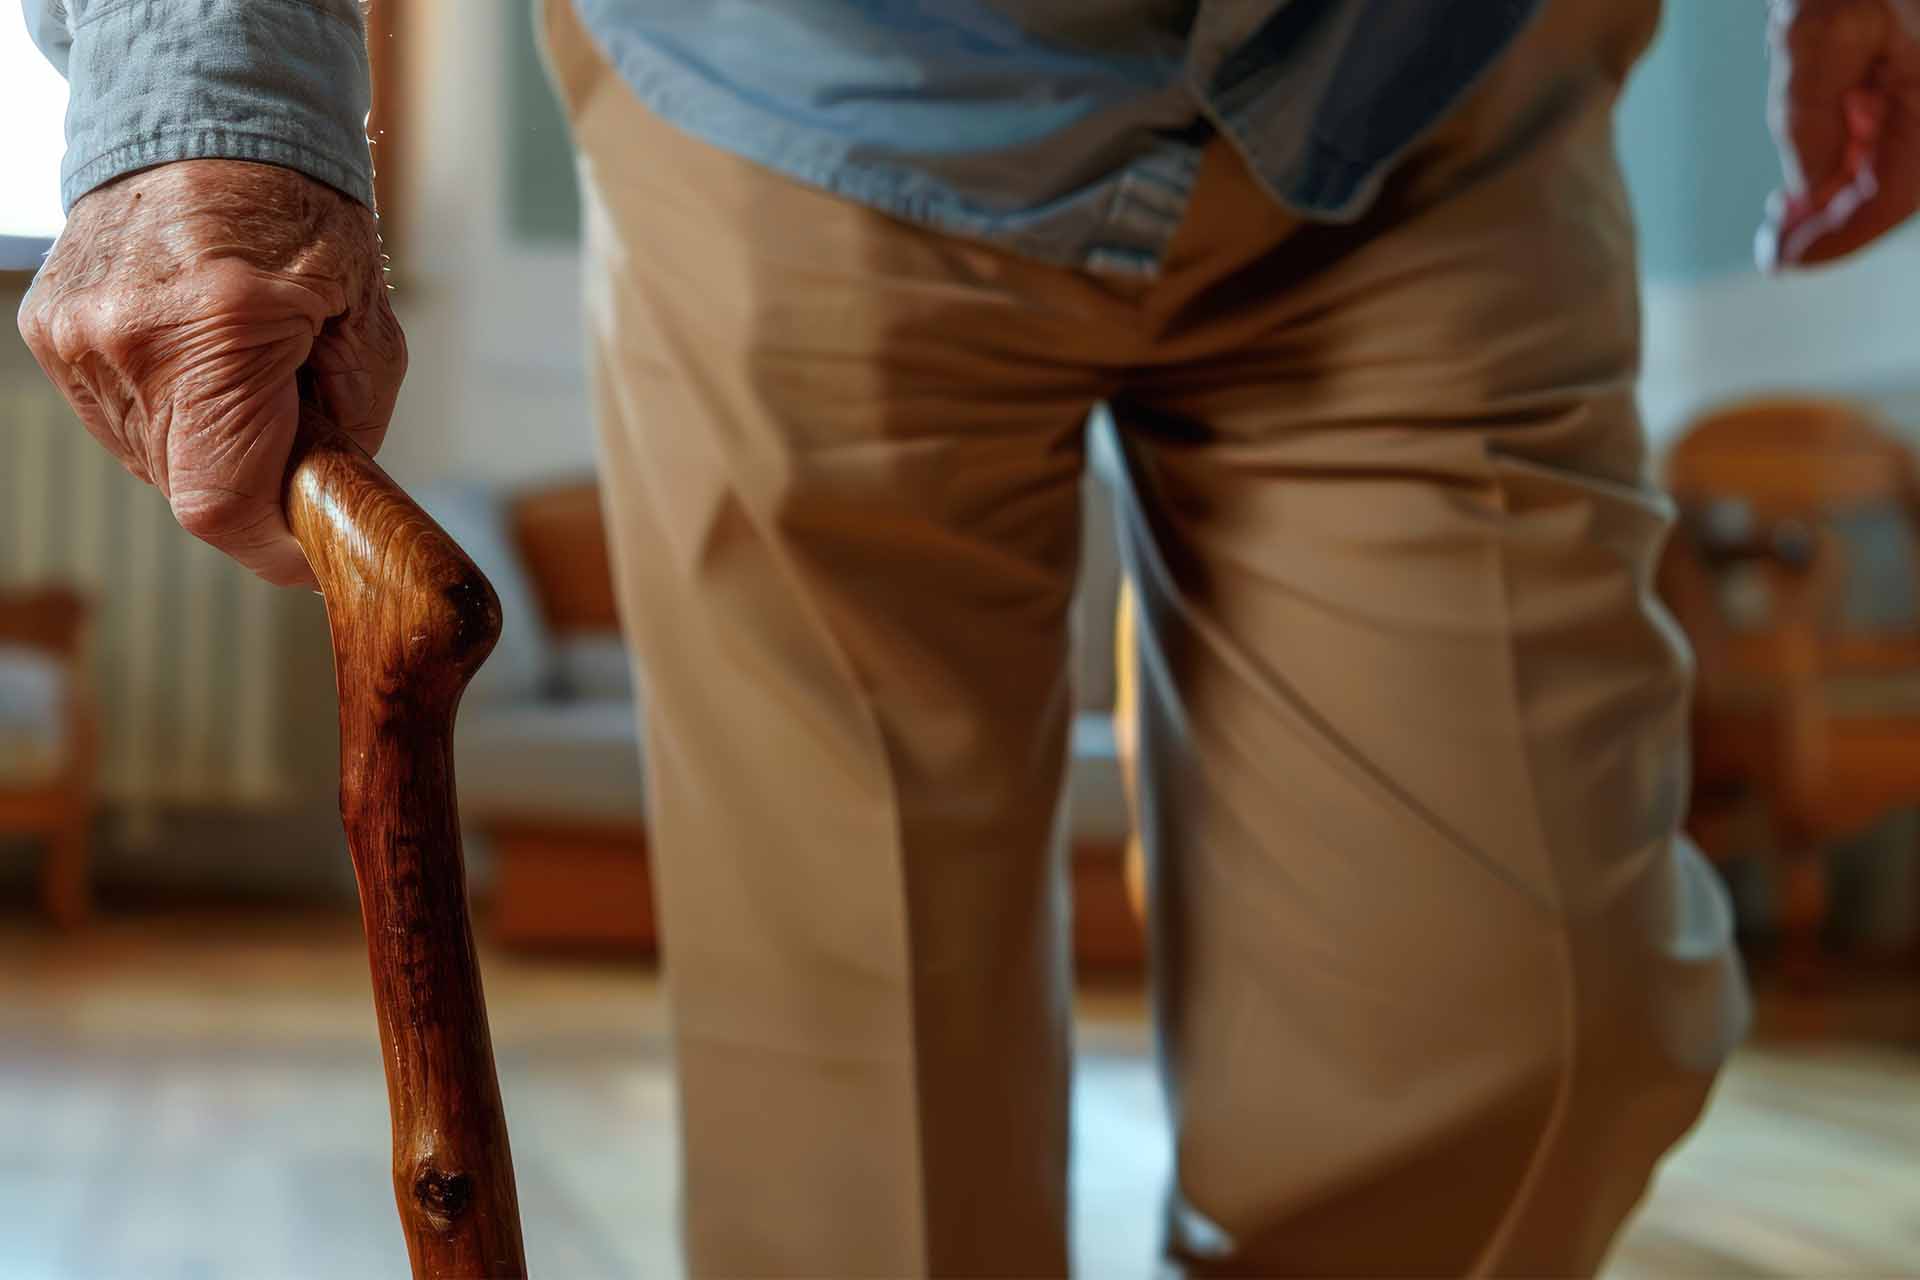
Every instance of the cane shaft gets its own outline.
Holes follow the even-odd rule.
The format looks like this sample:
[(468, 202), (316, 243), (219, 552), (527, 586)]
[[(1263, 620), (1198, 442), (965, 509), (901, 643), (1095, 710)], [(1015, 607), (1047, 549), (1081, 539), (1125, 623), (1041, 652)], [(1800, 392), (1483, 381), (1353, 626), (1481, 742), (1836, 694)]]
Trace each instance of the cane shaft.
[(341, 729), (341, 812), (358, 882), (391, 1109), (395, 1195), (417, 1280), (525, 1276), (514, 1178), (469, 919), (454, 787), (451, 729), (461, 693), (497, 638), (500, 612), (491, 588), (466, 556), (369, 457), (309, 408), (290, 473), (286, 514), (323, 590), (333, 643)]

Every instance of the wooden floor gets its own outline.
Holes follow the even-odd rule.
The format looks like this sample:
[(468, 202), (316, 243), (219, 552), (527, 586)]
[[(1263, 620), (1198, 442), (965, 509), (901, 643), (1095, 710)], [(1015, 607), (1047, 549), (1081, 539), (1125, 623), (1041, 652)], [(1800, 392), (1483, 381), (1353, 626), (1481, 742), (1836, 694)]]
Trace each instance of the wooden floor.
[[(231, 922), (183, 920), (104, 925), (79, 941), (60, 940), (22, 920), (0, 928), (0, 1280), (260, 1280), (404, 1276), (405, 1261), (388, 1196), (384, 1096), (361, 956), (351, 921)], [(1741, 1054), (1698, 1133), (1671, 1159), (1609, 1270), (1609, 1276), (1920, 1276), (1920, 979), (1842, 1008), (1770, 1004), (1759, 1043)], [(661, 998), (652, 978), (628, 970), (487, 956), (486, 968), (534, 1272), (551, 1280), (674, 1276), (672, 1124)], [(1150, 1275), (1156, 1199), (1166, 1168), (1164, 1134), (1137, 996), (1109, 992), (1084, 999), (1077, 1103), (1076, 1224), (1080, 1276), (1124, 1280)], [(1817, 1012), (1828, 1020), (1818, 1039), (1805, 1038)]]

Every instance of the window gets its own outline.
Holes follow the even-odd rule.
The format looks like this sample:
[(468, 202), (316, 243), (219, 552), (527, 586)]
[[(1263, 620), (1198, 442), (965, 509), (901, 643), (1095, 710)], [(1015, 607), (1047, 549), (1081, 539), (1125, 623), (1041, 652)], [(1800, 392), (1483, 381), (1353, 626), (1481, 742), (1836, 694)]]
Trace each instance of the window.
[(64, 220), (59, 199), (59, 170), (64, 148), (63, 120), (67, 98), (67, 84), (33, 44), (16, 4), (0, 6), (0, 117), (9, 123), (0, 133), (0, 269), (34, 269), (49, 242), (56, 236)]
[[(29, 37), (17, 0), (0, 0), (0, 121), (8, 122), (0, 131), (0, 271), (33, 270), (65, 221), (59, 194), (59, 172), (63, 153), (67, 84)], [(397, 46), (408, 5), (398, 0), (375, 0), (369, 5), (368, 29), (375, 84), (379, 87), (370, 124), (374, 138), (385, 141), (401, 132)], [(397, 208), (398, 163), (376, 151), (383, 166), (378, 178), (382, 209)]]

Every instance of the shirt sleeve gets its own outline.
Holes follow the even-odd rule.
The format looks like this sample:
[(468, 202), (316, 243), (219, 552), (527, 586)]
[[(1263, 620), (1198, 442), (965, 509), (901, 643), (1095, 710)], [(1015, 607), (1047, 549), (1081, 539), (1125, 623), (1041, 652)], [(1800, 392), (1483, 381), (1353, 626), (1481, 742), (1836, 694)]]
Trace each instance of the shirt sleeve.
[(372, 207), (372, 164), (365, 128), (371, 93), (363, 14), (357, 0), (23, 0), (29, 32), (70, 84), (61, 193), (65, 207), (107, 181), (142, 168), (185, 159), (228, 158), (280, 164), (330, 185)]

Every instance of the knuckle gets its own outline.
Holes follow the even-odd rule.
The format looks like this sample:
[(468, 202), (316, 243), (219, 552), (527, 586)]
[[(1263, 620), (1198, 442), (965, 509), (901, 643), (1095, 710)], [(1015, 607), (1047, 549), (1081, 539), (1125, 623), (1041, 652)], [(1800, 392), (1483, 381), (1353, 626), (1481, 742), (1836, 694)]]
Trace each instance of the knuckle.
[(37, 304), (30, 317), (23, 314), (23, 335), (31, 346), (69, 365), (100, 357), (116, 365), (124, 365), (143, 347), (149, 322), (143, 317), (140, 302), (103, 289), (89, 289), (80, 293), (69, 292)]
[(268, 541), (274, 509), (260, 500), (232, 492), (202, 489), (175, 493), (172, 509), (176, 520), (185, 531), (202, 540), (219, 547), (246, 547)]
[(35, 290), (23, 303), (17, 317), (17, 326), (24, 342), (43, 363), (53, 359), (69, 363), (86, 346), (80, 335), (80, 323), (71, 306), (53, 302)]
[(46, 306), (41, 290), (36, 287), (25, 295), (16, 314), (16, 326), (23, 339), (31, 345), (44, 335), (46, 320)]
[(285, 310), (287, 294), (275, 289), (276, 277), (237, 258), (227, 258), (206, 264), (198, 273), (195, 283), (193, 308), (203, 315), (218, 317), (268, 315)]

